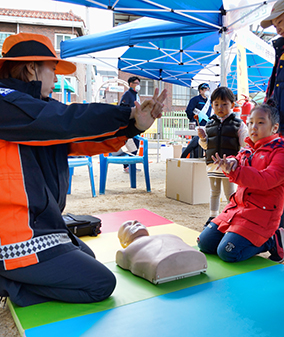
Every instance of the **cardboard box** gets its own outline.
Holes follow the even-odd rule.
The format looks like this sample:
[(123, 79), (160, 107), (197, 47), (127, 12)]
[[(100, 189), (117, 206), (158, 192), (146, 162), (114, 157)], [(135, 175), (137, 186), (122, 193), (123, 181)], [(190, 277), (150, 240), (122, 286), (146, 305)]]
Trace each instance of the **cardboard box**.
[(173, 145), (173, 158), (180, 158), (182, 153), (182, 145), (180, 144), (178, 145)]
[(168, 159), (166, 165), (167, 165), (166, 178), (166, 196), (173, 199), (191, 204), (196, 204), (209, 203), (210, 193), (209, 179), (207, 176), (205, 160), (203, 159)]
[(180, 158), (182, 153), (182, 146), (181, 144), (179, 145), (171, 145), (161, 146), (160, 151), (161, 157), (161, 161), (165, 161), (170, 158)]

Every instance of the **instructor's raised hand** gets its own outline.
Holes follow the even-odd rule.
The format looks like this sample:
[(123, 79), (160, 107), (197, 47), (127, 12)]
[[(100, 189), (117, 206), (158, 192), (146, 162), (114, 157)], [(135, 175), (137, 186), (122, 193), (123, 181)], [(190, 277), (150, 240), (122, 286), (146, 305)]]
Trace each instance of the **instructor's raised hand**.
[(164, 105), (163, 103), (167, 96), (167, 92), (165, 89), (159, 94), (159, 90), (157, 87), (152, 98), (144, 101), (141, 105), (137, 102), (135, 102), (135, 106), (132, 110), (130, 118), (135, 118), (135, 125), (139, 130), (144, 131), (152, 125), (156, 118), (160, 118), (162, 116), (162, 112)]

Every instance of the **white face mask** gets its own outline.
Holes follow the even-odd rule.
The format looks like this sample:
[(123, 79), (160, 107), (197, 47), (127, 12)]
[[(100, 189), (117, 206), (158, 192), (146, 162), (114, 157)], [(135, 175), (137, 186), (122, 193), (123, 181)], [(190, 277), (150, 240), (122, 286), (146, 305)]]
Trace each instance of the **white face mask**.
[(206, 90), (204, 94), (208, 99), (210, 97), (210, 93), (207, 89), (207, 92)]
[(138, 85), (135, 87), (135, 91), (139, 92), (141, 88), (140, 85)]

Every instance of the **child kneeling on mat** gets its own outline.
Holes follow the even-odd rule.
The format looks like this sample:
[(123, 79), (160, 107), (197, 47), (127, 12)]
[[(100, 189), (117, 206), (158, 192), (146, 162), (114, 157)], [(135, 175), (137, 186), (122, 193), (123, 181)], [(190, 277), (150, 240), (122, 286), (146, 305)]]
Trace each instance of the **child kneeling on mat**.
[(245, 260), (259, 253), (269, 251), (271, 260), (281, 262), (284, 258), (283, 244), (284, 240), (284, 229), (278, 227), (283, 210), (284, 196), (284, 140), (278, 136), (279, 120), (279, 114), (276, 108), (263, 103), (252, 110), (248, 122), (248, 130), (249, 136), (245, 139), (247, 146), (239, 151), (236, 157), (220, 157), (217, 152), (213, 157), (214, 163), (218, 165), (228, 177), (230, 181), (238, 184), (237, 191), (230, 197), (230, 202), (224, 209), (220, 215), (213, 219), (200, 235), (197, 241), (200, 249), (203, 253), (216, 254), (223, 260), (227, 262), (236, 262)]

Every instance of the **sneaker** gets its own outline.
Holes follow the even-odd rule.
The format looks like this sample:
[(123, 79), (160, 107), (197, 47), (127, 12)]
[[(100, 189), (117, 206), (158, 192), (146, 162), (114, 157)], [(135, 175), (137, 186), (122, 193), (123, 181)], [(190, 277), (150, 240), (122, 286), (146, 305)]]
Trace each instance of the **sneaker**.
[(271, 254), (269, 257), (270, 260), (277, 262), (279, 262), (279, 263), (284, 261), (284, 252), (283, 248), (284, 236), (284, 228), (280, 228), (278, 229), (277, 229), (274, 235), (275, 245), (275, 247), (269, 251)]
[(0, 308), (4, 309), (7, 301), (7, 297), (4, 297), (0, 296)]
[[(129, 173), (129, 167), (125, 167), (127, 168), (124, 168), (124, 172), (127, 173)], [(142, 169), (137, 169), (136, 167), (136, 172), (140, 172), (141, 170)]]
[(207, 221), (203, 227), (204, 230), (215, 217), (209, 217)]

